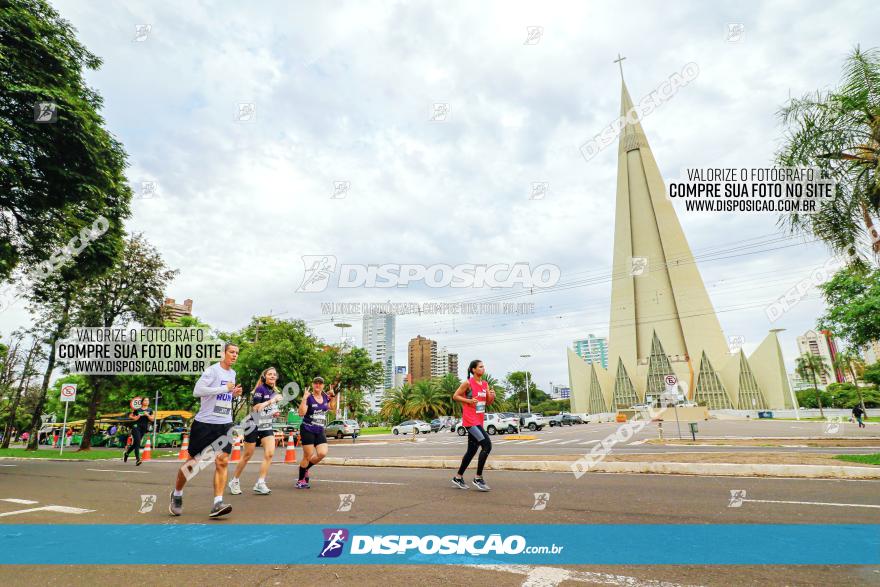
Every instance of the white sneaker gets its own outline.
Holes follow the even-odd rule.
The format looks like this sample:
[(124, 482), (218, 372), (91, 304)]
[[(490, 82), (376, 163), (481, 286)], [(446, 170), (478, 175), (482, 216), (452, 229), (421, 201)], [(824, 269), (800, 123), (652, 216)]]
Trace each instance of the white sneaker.
[(253, 491), (258, 494), (267, 495), (271, 493), (271, 489), (267, 486), (265, 482), (257, 482), (253, 488)]
[(237, 495), (242, 493), (240, 486), (240, 481), (237, 479), (232, 479), (228, 484), (231, 494)]

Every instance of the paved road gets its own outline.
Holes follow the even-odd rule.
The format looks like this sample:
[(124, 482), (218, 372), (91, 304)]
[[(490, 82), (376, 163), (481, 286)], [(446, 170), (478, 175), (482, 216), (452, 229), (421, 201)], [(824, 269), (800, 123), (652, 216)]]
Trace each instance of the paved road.
[[(491, 472), (492, 493), (463, 492), (450, 487), (448, 471), (323, 466), (315, 470), (313, 489), (299, 492), (291, 487), (294, 468), (276, 464), (270, 476), (272, 496), (228, 496), (236, 509), (225, 523), (388, 524), (461, 522), (530, 524), (535, 523), (880, 523), (880, 508), (858, 507), (880, 504), (880, 483), (868, 481), (810, 480), (603, 474), (589, 474), (578, 480), (565, 473)], [(224, 567), (130, 566), (123, 570), (127, 582), (166, 585), (194, 582), (244, 582), (262, 585), (323, 584), (448, 584), (547, 585), (604, 584), (660, 587), (658, 581), (692, 585), (863, 585), (880, 584), (880, 568), (635, 566), (540, 568), (391, 567), (383, 568)], [(154, 461), (137, 468), (117, 462), (75, 462), (4, 461), (0, 471), (0, 523), (132, 523), (171, 524), (204, 523), (211, 498), (210, 475), (199, 475), (186, 490), (185, 516), (173, 519), (166, 515), (167, 497), (176, 463)], [(46, 568), (12, 567), (4, 569), (5, 585), (114, 583), (122, 569), (102, 567), (70, 567)], [(153, 512), (140, 515), (141, 495), (157, 495), (159, 504)], [(548, 508), (542, 511), (532, 511), (536, 491), (550, 493)], [(741, 507), (728, 507), (731, 489), (746, 490), (746, 500)], [(337, 512), (341, 493), (356, 495), (351, 512)], [(248, 487), (254, 480), (256, 465), (249, 466), (242, 484)], [(50, 505), (79, 510), (39, 510)], [(37, 503), (14, 503), (10, 499)], [(840, 506), (816, 505), (831, 502)]]

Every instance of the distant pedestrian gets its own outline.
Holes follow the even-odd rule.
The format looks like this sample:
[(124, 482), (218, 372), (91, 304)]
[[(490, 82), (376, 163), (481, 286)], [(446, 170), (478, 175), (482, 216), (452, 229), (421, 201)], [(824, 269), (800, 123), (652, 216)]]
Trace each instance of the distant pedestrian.
[(140, 449), (143, 436), (145, 435), (150, 424), (154, 421), (155, 417), (153, 411), (149, 406), (149, 398), (143, 398), (140, 409), (134, 410), (129, 414), (129, 419), (134, 421), (132, 428), (132, 444), (128, 446), (123, 455), (123, 461), (127, 462), (130, 453), (134, 452), (137, 466), (141, 465)]
[(863, 417), (865, 416), (865, 412), (860, 405), (856, 405), (852, 410), (852, 414), (858, 423), (860, 429), (866, 427), (863, 421)]

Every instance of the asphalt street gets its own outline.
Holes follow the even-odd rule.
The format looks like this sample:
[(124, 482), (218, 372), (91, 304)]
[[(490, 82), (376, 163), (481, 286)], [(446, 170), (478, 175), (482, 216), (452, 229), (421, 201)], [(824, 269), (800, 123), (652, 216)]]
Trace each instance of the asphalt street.
[[(292, 486), (296, 470), (289, 465), (276, 464), (268, 477), (273, 494), (261, 497), (250, 492), (258, 465), (250, 464), (242, 481), (244, 495), (226, 497), (235, 510), (221, 524), (297, 523), (346, 525), (427, 523), (600, 524), (880, 523), (880, 484), (871, 481), (695, 477), (652, 475), (588, 474), (578, 479), (568, 473), (494, 472), (486, 476), (494, 490), (486, 494), (452, 488), (447, 470), (318, 466), (313, 475), (313, 489), (296, 491)], [(213, 567), (126, 566), (123, 573), (126, 583), (168, 585), (184, 582), (246, 582), (260, 585), (327, 584), (471, 584), (475, 582), (508, 585), (604, 584), (642, 586), (679, 585), (880, 585), (880, 567), (661, 566), (517, 567), (480, 568), (476, 567), (225, 567), (221, 556)], [(2, 461), (0, 468), (0, 523), (76, 524), (80, 523), (205, 524), (211, 501), (211, 474), (199, 474), (185, 489), (185, 515), (177, 519), (167, 516), (168, 495), (177, 464), (170, 461), (153, 461), (137, 467), (117, 461), (93, 462)], [(115, 583), (119, 567), (88, 566), (30, 567), (4, 567), (4, 585)], [(152, 511), (141, 513), (144, 495), (155, 495), (157, 502)], [(546, 509), (535, 510), (535, 493), (549, 493)], [(339, 511), (343, 494), (355, 496), (350, 511)], [(745, 491), (744, 501), (731, 508), (731, 490)]]

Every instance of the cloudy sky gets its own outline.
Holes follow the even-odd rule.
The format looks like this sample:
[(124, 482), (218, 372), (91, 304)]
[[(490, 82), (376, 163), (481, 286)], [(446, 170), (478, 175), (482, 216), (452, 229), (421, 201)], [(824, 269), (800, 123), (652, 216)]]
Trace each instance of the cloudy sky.
[[(577, 148), (608, 125), (619, 111), (620, 77), (613, 60), (620, 52), (630, 92), (636, 102), (688, 62), (697, 62), (700, 76), (642, 122), (664, 178), (678, 178), (681, 167), (768, 166), (782, 134), (775, 112), (790, 97), (836, 84), (844, 56), (857, 44), (877, 46), (880, 8), (875, 2), (675, 2), (628, 2), (625, 11), (613, 3), (411, 2), (264, 2), (258, 3), (64, 0), (53, 3), (105, 65), (87, 80), (104, 97), (107, 126), (126, 145), (133, 188), (155, 181), (157, 194), (134, 201), (129, 231), (142, 231), (180, 274), (167, 293), (171, 298), (193, 298), (195, 314), (221, 330), (241, 327), (255, 314), (305, 319), (319, 336), (338, 341), (333, 316), (322, 314), (321, 302), (481, 301), (510, 290), (444, 288), (340, 289), (297, 294), (304, 272), (302, 255), (332, 255), (341, 264), (553, 263), (561, 269), (560, 287), (510, 300), (535, 304), (535, 313), (527, 316), (399, 317), (396, 364), (406, 364), (406, 341), (418, 334), (434, 338), (467, 361), (478, 356), (496, 376), (527, 366), (541, 387), (568, 380), (564, 347), (585, 334), (608, 335), (617, 144), (586, 162)], [(773, 326), (780, 327), (788, 364), (796, 357), (795, 336), (812, 327), (823, 306), (815, 292), (771, 326), (763, 308), (829, 258), (825, 248), (802, 237), (781, 239), (775, 216), (689, 213), (678, 212), (726, 335), (743, 336), (749, 353)], [(0, 331), (6, 332), (30, 319), (16, 306), (0, 315)], [(544, 199), (529, 198), (532, 182), (548, 182)], [(256, 116), (239, 121), (241, 104), (253, 104)], [(349, 315), (354, 341), (360, 343), (360, 320)], [(730, 24), (742, 24), (741, 37), (727, 38)], [(342, 197), (333, 197), (336, 182), (350, 182)], [(435, 104), (446, 104), (445, 120), (435, 120)]]

